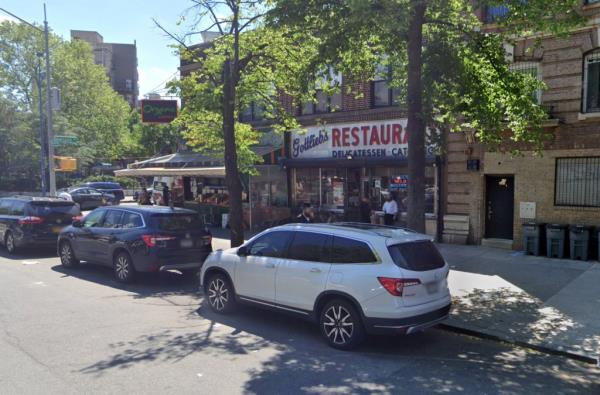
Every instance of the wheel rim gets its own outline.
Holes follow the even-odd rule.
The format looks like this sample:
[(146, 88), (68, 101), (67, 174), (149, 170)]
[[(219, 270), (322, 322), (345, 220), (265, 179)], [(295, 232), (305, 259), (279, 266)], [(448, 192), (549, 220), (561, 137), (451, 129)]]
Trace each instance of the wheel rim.
[(130, 271), (129, 262), (127, 257), (121, 255), (117, 259), (115, 266), (115, 270), (118, 278), (122, 280), (124, 280), (128, 278)]
[(14, 250), (14, 243), (13, 236), (10, 234), (8, 234), (6, 238), (6, 247), (9, 252), (15, 251)]
[(352, 338), (354, 331), (354, 324), (351, 313), (341, 305), (334, 305), (327, 310), (324, 315), (323, 327), (326, 335), (331, 342), (338, 345), (344, 345)]
[(229, 291), (224, 281), (220, 279), (216, 279), (210, 282), (209, 289), (209, 302), (212, 307), (219, 311), (223, 310), (228, 302), (229, 298)]
[(68, 264), (72, 263), (72, 252), (69, 244), (66, 243), (62, 245), (61, 252), (61, 256), (63, 263)]

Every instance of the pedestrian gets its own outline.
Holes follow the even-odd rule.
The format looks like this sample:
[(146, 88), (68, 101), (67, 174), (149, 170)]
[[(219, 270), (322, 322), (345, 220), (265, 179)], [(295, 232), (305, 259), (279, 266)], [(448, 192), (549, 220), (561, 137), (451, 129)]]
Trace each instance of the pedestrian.
[(313, 223), (314, 221), (314, 213), (313, 211), (310, 203), (304, 203), (302, 212), (297, 216), (297, 222), (300, 223)]
[(371, 221), (371, 217), (372, 213), (371, 204), (370, 200), (366, 196), (361, 199), (361, 201), (359, 206), (360, 214), (360, 221), (364, 223), (370, 223)]
[(163, 198), (163, 205), (165, 206), (169, 206), (170, 198), (170, 191), (168, 186), (165, 182), (164, 184), (163, 191), (162, 190)]
[(382, 210), (384, 213), (384, 221), (385, 225), (392, 226), (394, 225), (395, 219), (398, 213), (398, 206), (391, 193), (389, 193), (387, 200), (383, 205)]

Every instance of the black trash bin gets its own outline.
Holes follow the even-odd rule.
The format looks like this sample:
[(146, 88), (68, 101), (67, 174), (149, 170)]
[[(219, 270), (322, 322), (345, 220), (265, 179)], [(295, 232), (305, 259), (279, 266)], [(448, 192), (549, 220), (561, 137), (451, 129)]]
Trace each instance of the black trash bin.
[(532, 255), (539, 256), (543, 254), (543, 246), (545, 237), (544, 227), (545, 229), (545, 224), (541, 223), (530, 222), (522, 223), (523, 231), (523, 242), (524, 250), (526, 255)]
[(560, 224), (547, 224), (546, 229), (547, 257), (564, 258), (565, 246), (566, 230), (567, 226)]
[(570, 255), (571, 259), (584, 260), (584, 261), (588, 260), (589, 247), (590, 235), (590, 227), (582, 225), (573, 225), (569, 227), (570, 251)]

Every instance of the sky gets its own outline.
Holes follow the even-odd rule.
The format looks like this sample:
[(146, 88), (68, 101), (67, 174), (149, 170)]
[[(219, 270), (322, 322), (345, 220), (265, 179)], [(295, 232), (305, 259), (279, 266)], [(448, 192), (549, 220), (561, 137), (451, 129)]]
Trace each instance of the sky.
[[(175, 42), (157, 28), (152, 20), (154, 18), (170, 31), (182, 34), (186, 28), (185, 24), (177, 27), (177, 22), (192, 3), (190, 0), (0, 0), (0, 7), (30, 22), (43, 23), (43, 4), (46, 3), (49, 27), (57, 34), (68, 40), (70, 36), (70, 30), (91, 30), (99, 32), (103, 37), (105, 42), (116, 43), (137, 43), (138, 68), (140, 97), (156, 88), (160, 89), (164, 87), (164, 82), (176, 73), (180, 61), (169, 46)], [(0, 11), (0, 21), (11, 18)]]

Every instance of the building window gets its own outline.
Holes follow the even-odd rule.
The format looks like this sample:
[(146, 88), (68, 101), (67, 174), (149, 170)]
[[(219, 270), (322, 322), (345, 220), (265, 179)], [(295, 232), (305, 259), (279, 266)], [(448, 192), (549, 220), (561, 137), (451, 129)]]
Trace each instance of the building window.
[(504, 5), (500, 5), (498, 6), (488, 6), (486, 7), (485, 18), (485, 22), (488, 23), (494, 23), (506, 16), (508, 13), (508, 8)]
[(600, 49), (598, 49), (585, 56), (584, 61), (584, 87), (583, 110), (584, 113), (591, 112), (600, 112)]
[[(538, 80), (541, 80), (541, 75), (539, 66), (539, 62), (518, 62), (510, 65), (510, 70), (516, 72), (529, 75)], [(535, 101), (539, 104), (541, 104), (542, 89), (537, 89), (533, 94)]]
[(132, 80), (128, 79), (126, 79), (125, 82), (125, 87), (127, 90), (131, 90), (132, 88)]
[(336, 72), (331, 66), (327, 71), (325, 76), (318, 78), (316, 92), (314, 101), (309, 101), (302, 104), (300, 109), (301, 115), (305, 115), (321, 113), (327, 113), (337, 111), (342, 108), (342, 98), (340, 92), (335, 92), (329, 95), (324, 92), (324, 90), (319, 88), (326, 84), (330, 84), (332, 86), (341, 86), (342, 79), (341, 78), (341, 73)]
[(591, 4), (600, 3), (600, 0), (584, 0), (584, 4), (587, 5)]
[(390, 87), (391, 75), (391, 69), (389, 66), (379, 65), (376, 71), (375, 78), (372, 83), (373, 95), (373, 107), (383, 107), (397, 105), (398, 103), (398, 89)]
[(240, 113), (240, 120), (243, 122), (258, 121), (264, 119), (264, 111), (265, 109), (263, 104), (253, 102)]
[(576, 158), (556, 158), (555, 185), (555, 206), (561, 206), (588, 207), (600, 207), (600, 157), (580, 157)]

